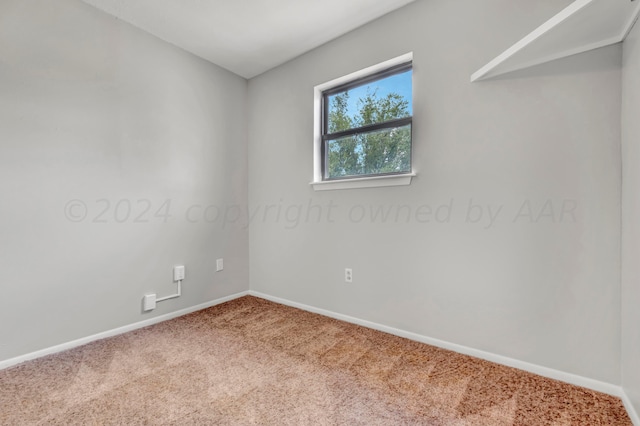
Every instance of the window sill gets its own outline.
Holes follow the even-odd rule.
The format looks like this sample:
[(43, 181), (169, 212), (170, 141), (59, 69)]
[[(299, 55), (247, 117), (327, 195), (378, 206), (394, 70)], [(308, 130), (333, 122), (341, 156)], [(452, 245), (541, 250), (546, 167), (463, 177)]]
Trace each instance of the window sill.
[(410, 185), (412, 178), (417, 175), (414, 173), (407, 173), (409, 174), (381, 176), (357, 178), (338, 180), (323, 181), (311, 182), (310, 185), (312, 185), (315, 191), (352, 189), (361, 188), (388, 187), (393, 186), (403, 186)]

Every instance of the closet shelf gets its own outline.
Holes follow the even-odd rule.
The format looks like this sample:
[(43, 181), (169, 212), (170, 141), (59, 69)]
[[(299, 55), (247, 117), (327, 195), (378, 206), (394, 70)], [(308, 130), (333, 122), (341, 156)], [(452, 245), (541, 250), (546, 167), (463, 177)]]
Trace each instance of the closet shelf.
[(498, 56), (471, 76), (471, 82), (487, 79), (554, 60), (623, 41), (638, 17), (640, 10), (640, 0), (577, 0)]

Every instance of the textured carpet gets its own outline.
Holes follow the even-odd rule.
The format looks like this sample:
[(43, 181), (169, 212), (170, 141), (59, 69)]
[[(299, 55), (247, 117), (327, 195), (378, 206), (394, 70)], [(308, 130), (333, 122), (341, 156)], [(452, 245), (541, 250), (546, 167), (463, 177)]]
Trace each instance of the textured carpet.
[(631, 425), (620, 399), (513, 369), (252, 297), (245, 297), (173, 320), (25, 363), (0, 372), (0, 425), (40, 424), (45, 425), (161, 424), (184, 425), (615, 425)]

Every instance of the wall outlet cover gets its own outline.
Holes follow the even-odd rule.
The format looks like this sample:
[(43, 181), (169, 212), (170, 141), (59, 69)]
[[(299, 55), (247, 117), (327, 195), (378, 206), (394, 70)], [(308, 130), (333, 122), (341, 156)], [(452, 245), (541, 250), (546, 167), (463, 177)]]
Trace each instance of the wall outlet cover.
[(147, 294), (149, 295), (144, 295), (143, 300), (143, 309), (144, 311), (148, 311), (152, 310), (156, 308), (156, 294)]
[(346, 268), (345, 271), (345, 282), (351, 283), (352, 281), (353, 283), (353, 273), (351, 268)]

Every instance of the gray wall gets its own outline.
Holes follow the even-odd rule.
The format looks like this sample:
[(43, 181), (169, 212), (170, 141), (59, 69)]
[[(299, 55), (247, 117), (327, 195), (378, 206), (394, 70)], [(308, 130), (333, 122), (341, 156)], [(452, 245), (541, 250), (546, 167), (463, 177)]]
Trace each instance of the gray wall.
[[(257, 78), (248, 82), (137, 30), (78, 1), (3, 0), (0, 4), (0, 249), (2, 280), (0, 303), (0, 361), (249, 289), (254, 290), (428, 336), (612, 383), (620, 383), (620, 165), (621, 46), (616, 46), (569, 58), (489, 82), (469, 84), (469, 75), (558, 10), (558, 0), (529, 2), (421, 0)], [(409, 51), (414, 51), (415, 169), (419, 174), (410, 187), (320, 192), (311, 190), (313, 86)], [(640, 342), (637, 336), (640, 267), (635, 262), (640, 245), (633, 223), (639, 204), (635, 186), (638, 130), (638, 28), (624, 44), (624, 148), (623, 386), (640, 407)], [(172, 294), (171, 267), (177, 263), (188, 266), (183, 298), (160, 304), (154, 313), (141, 313), (140, 299), (144, 293)], [(371, 209), (392, 209), (387, 220), (358, 217)], [(442, 213), (428, 220), (415, 214), (422, 205)], [(344, 267), (354, 268), (354, 284), (343, 283)], [(225, 257), (225, 272), (214, 273), (214, 260)], [(245, 220), (250, 220), (250, 254)], [(239, 215), (249, 196), (249, 210)], [(489, 207), (497, 219), (489, 223)]]
[[(246, 81), (75, 0), (3, 0), (0, 4), (0, 238), (1, 293), (0, 298), (0, 361), (89, 335), (192, 306), (248, 289), (248, 232), (238, 223), (224, 225), (211, 208), (207, 221), (202, 218), (203, 210), (193, 209), (189, 218), (184, 217), (190, 205), (247, 205)], [(141, 313), (141, 296), (155, 291), (159, 297), (173, 293), (172, 268), (176, 264), (187, 265), (182, 298), (161, 303), (153, 313)], [(216, 275), (214, 265), (217, 257), (225, 258), (225, 271)], [(170, 200), (169, 221), (153, 215), (166, 213), (165, 200)], [(72, 200), (80, 200), (88, 209), (84, 220), (82, 205), (67, 204)]]
[[(524, 361), (619, 385), (620, 381), (620, 165), (621, 45), (613, 46), (544, 65), (494, 81), (469, 84), (471, 74), (571, 1), (548, 0), (531, 2), (434, 0), (417, 2), (249, 81), (249, 207), (254, 216), (250, 228), (250, 273), (252, 290)], [(414, 165), (418, 175), (409, 187), (314, 192), (309, 183), (312, 179), (313, 86), (402, 54), (414, 51)], [(361, 218), (363, 209), (393, 208), (388, 220)], [(420, 205), (441, 210), (440, 221), (414, 216)], [(483, 217), (476, 223), (478, 208), (468, 218), (469, 204), (483, 206)], [(344, 267), (353, 268), (354, 283), (344, 283)], [(490, 225), (487, 210), (500, 211), (494, 223)], [(563, 203), (568, 213), (562, 216)]]
[(640, 123), (638, 119), (640, 115), (640, 25), (636, 24), (623, 45), (624, 52), (622, 78), (623, 99), (622, 118), (622, 154), (623, 174), (622, 197), (622, 384), (627, 395), (634, 405), (636, 412), (640, 414), (640, 244)]

